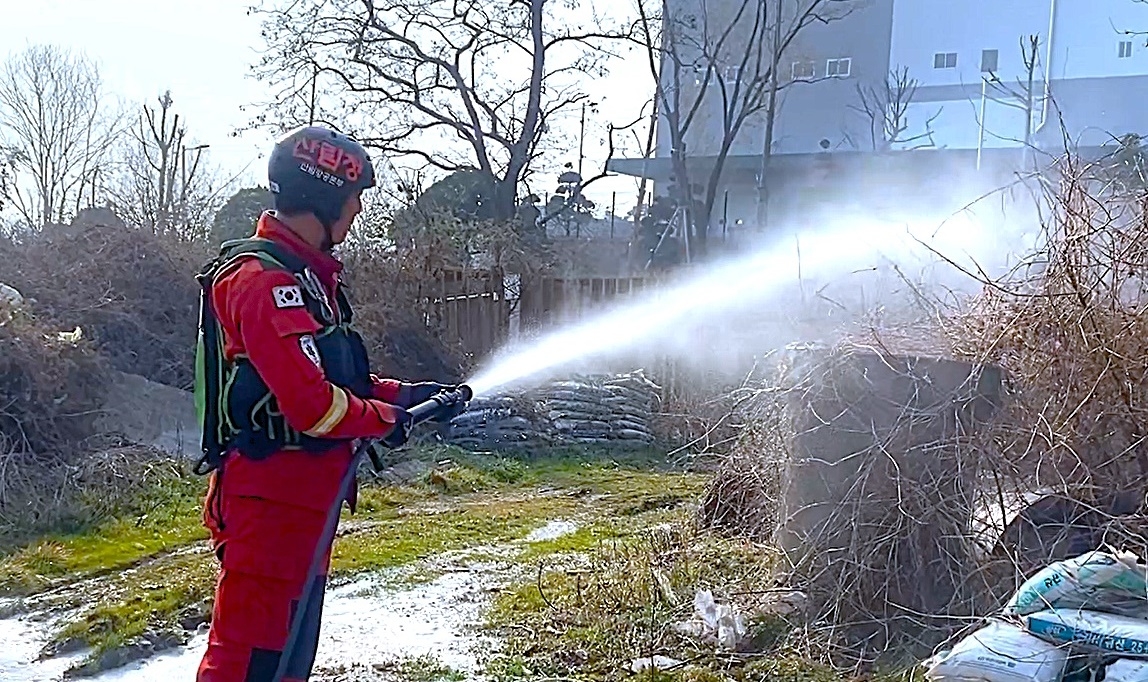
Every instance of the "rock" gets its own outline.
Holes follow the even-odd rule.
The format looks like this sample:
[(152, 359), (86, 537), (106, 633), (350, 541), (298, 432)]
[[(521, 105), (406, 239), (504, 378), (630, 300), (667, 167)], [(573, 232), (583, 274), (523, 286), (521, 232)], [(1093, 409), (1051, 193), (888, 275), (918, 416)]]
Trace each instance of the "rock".
[(684, 661), (661, 655), (654, 656), (635, 659), (631, 662), (630, 669), (632, 673), (640, 673), (652, 669), (663, 671), (677, 668), (684, 665)]
[(800, 614), (806, 607), (809, 597), (803, 592), (797, 590), (773, 593), (766, 597), (764, 603), (754, 610), (758, 616), (776, 616), (785, 617)]
[(17, 289), (0, 282), (0, 306), (6, 306), (15, 309), (21, 308), (24, 304), (25, 300), (21, 293)]

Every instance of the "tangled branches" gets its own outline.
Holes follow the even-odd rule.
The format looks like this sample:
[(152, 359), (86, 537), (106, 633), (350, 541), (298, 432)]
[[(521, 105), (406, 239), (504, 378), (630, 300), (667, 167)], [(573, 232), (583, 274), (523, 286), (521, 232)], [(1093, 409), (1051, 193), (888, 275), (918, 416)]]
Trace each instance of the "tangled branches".
[(784, 365), (784, 381), (761, 393), (742, 419), (748, 424), (712, 483), (699, 518), (703, 525), (778, 543), (789, 560), (783, 571), (794, 587), (810, 591), (812, 608), (803, 641), (834, 662), (871, 663), (892, 648), (916, 657), (996, 608), (1023, 578), (1043, 564), (1107, 544), (1144, 554), (1148, 547), (1143, 511), (1148, 467), (1145, 434), (1148, 360), (1145, 272), (1148, 243), (1147, 194), (1114, 189), (1106, 174), (1069, 156), (1057, 170), (1058, 185), (1044, 199), (1051, 209), (1038, 250), (1006, 277), (983, 281), (984, 290), (937, 324), (944, 343), (932, 359), (846, 344), (794, 355)]
[(1017, 391), (1008, 420), (1014, 428), (1001, 448), (1010, 463), (1034, 476), (1036, 485), (1074, 488), (1094, 503), (1148, 474), (1148, 452), (1144, 445), (1148, 408), (1142, 398), (1148, 385), (1148, 291), (1145, 287), (1148, 228), (1144, 208), (1145, 197), (1110, 196), (1090, 168), (1081, 168), (1071, 159), (1066, 160), (1059, 191), (1049, 197), (1055, 213), (1045, 226), (1044, 247), (1030, 259), (1030, 271), (996, 284), (949, 321), (947, 331), (957, 356), (998, 365), (1005, 369)]

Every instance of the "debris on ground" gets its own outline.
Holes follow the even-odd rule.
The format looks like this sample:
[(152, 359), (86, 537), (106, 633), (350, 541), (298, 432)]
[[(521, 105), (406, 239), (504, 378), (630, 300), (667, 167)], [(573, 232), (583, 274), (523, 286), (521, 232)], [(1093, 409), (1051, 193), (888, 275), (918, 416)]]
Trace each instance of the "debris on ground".
[(948, 649), (923, 662), (928, 679), (940, 682), (975, 679), (987, 682), (1018, 682), (1022, 680), (1053, 682), (1081, 679), (1147, 679), (1144, 659), (1148, 658), (1148, 589), (1144, 563), (1133, 554), (1095, 551), (1064, 561), (1054, 562), (1030, 577), (989, 622)]
[(694, 616), (692, 620), (675, 623), (673, 627), (678, 633), (714, 643), (719, 650), (734, 651), (749, 632), (743, 615), (734, 606), (727, 604), (717, 604), (711, 590), (699, 590), (694, 596)]
[(638, 371), (619, 375), (595, 375), (549, 383), (533, 390), (511, 395), (478, 396), (471, 402), (468, 411), (452, 421), (446, 441), (465, 448), (494, 448), (521, 445), (588, 443), (617, 443), (650, 444), (654, 439), (649, 426), (659, 399), (660, 388)]
[(641, 673), (650, 670), (665, 671), (675, 669), (684, 665), (684, 662), (673, 658), (661, 655), (634, 659), (631, 663), (630, 667), (630, 671), (634, 673)]

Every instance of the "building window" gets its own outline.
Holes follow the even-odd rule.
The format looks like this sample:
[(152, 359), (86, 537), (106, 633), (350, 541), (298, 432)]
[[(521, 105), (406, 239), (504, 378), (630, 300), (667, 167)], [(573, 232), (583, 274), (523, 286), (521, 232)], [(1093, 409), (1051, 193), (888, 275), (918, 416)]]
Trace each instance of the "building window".
[(726, 67), (724, 76), (726, 84), (732, 84), (740, 81), (741, 73), (741, 68), (738, 66), (729, 66), (731, 67)]
[(956, 68), (957, 62), (957, 53), (953, 52), (947, 53), (936, 53), (934, 56), (934, 69), (947, 69)]
[(1132, 51), (1133, 45), (1132, 41), (1121, 41), (1119, 44), (1119, 58), (1128, 58), (1132, 56)]
[(796, 61), (792, 63), (791, 71), (793, 80), (812, 79), (816, 77), (816, 63), (812, 61)]
[(840, 58), (827, 60), (826, 77), (837, 77), (842, 78), (850, 76), (851, 70), (851, 58)]
[(991, 73), (998, 71), (999, 57), (999, 51), (995, 49), (987, 49), (982, 50), (981, 67), (981, 72)]

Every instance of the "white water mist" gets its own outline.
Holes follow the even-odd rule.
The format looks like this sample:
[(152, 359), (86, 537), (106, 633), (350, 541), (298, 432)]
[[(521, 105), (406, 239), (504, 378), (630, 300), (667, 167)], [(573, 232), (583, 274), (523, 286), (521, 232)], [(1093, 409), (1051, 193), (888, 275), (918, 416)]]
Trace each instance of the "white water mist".
[[(670, 285), (643, 293), (583, 320), (503, 350), (490, 360), (469, 382), (477, 395), (526, 387), (577, 361), (606, 358), (644, 348), (665, 352), (699, 352), (698, 343), (688, 343), (687, 336), (702, 325), (720, 322), (727, 329), (736, 329), (762, 314), (763, 305), (800, 280), (838, 277), (888, 263), (923, 265), (937, 260), (922, 243), (956, 261), (976, 269), (995, 249), (1001, 231), (991, 230), (967, 214), (959, 214), (938, 230), (938, 221), (921, 221), (916, 225), (861, 219), (839, 220), (836, 226), (810, 234), (777, 238), (745, 256), (719, 263), (705, 263)], [(707, 352), (717, 355), (729, 351), (722, 338), (710, 339)]]

